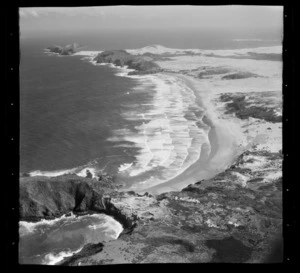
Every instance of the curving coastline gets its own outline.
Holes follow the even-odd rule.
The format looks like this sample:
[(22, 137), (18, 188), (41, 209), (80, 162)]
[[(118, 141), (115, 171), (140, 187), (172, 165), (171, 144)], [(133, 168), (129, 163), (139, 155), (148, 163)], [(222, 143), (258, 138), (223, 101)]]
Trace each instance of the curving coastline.
[(207, 136), (208, 137), (207, 142), (201, 145), (199, 156), (196, 161), (174, 177), (155, 186), (144, 189), (144, 191), (148, 191), (154, 193), (161, 193), (172, 190), (181, 190), (189, 184), (192, 184), (203, 179), (207, 179), (223, 171), (231, 165), (233, 161), (242, 151), (239, 149), (237, 144), (238, 140), (238, 135), (233, 134), (228, 130), (231, 125), (227, 126), (225, 123), (220, 124), (214, 110), (213, 106), (210, 105), (209, 99), (204, 100), (208, 92), (206, 86), (202, 84), (195, 87), (195, 83), (191, 77), (183, 75), (165, 74), (175, 77), (188, 87), (195, 95), (197, 104), (204, 109), (202, 120), (208, 127)]
[[(175, 178), (151, 187), (142, 187), (135, 192), (119, 188), (111, 179), (82, 178), (75, 175), (67, 175), (50, 178), (40, 177), (21, 178), (21, 201), (20, 205), (21, 219), (30, 221), (56, 217), (71, 211), (78, 214), (94, 212), (110, 214), (123, 225), (124, 230), (117, 240), (97, 245), (88, 245), (77, 254), (61, 262), (62, 265), (96, 265), (101, 264), (174, 262), (193, 263), (218, 262), (257, 263), (266, 262), (272, 253), (274, 247), (281, 239), (282, 222), (281, 195), (282, 190), (281, 171), (282, 160), (280, 131), (281, 121), (278, 117), (278, 104), (260, 106), (265, 96), (267, 103), (272, 97), (277, 98), (276, 90), (271, 92), (244, 92), (241, 99), (235, 90), (244, 91), (242, 87), (249, 79), (229, 79), (229, 85), (220, 93), (214, 91), (219, 89), (217, 85), (225, 85), (221, 77), (229, 71), (223, 70), (221, 74), (216, 70), (216, 78), (203, 80), (193, 76), (194, 71), (189, 67), (191, 75), (186, 75), (185, 71), (170, 71), (174, 66), (174, 61), (164, 61), (164, 72), (153, 76), (173, 79), (192, 90), (196, 98), (196, 103), (203, 108), (202, 120), (209, 128), (207, 146), (202, 145), (199, 158), (183, 172), (179, 174)], [(276, 86), (267, 81), (266, 77), (256, 78), (257, 82), (251, 82), (250, 88), (261, 83), (265, 86)], [(188, 56), (183, 56), (181, 60), (174, 56), (180, 68)], [(133, 165), (128, 165), (124, 171), (132, 170)], [(259, 109), (253, 119), (253, 108)], [(242, 103), (242, 107), (234, 107), (236, 103)], [(234, 92), (225, 93), (234, 86)], [(142, 194), (146, 191), (156, 195)], [(212, 91), (216, 81), (216, 88)], [(264, 54), (262, 62), (266, 59)], [(216, 58), (211, 56), (204, 58)]]

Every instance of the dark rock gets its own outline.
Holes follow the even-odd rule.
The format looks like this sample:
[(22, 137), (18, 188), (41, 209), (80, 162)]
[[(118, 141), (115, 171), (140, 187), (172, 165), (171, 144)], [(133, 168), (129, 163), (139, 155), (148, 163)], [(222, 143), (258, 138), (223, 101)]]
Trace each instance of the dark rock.
[(127, 191), (127, 194), (130, 195), (134, 195), (135, 197), (136, 193), (133, 191)]
[(239, 79), (243, 79), (253, 77), (259, 77), (259, 75), (253, 73), (247, 72), (236, 72), (238, 73), (234, 73), (227, 75), (223, 76), (222, 79), (227, 80)]
[(79, 48), (81, 48), (83, 47), (76, 43), (72, 43), (65, 46), (52, 46), (47, 48), (48, 51), (53, 53), (57, 53), (61, 55), (71, 55), (77, 52)]
[(201, 78), (206, 78), (213, 75), (225, 74), (231, 72), (231, 70), (227, 68), (224, 68), (220, 67), (218, 68), (207, 68), (203, 71), (202, 71), (198, 74), (198, 78), (203, 79)]
[(92, 178), (93, 177), (91, 172), (88, 170), (86, 170), (86, 178)]
[(261, 182), (265, 179), (263, 178), (253, 178), (255, 179), (251, 179), (246, 182), (248, 183), (252, 183)]
[(147, 192), (146, 192), (141, 196), (154, 197), (152, 195)]
[(282, 61), (282, 54), (272, 53), (260, 53), (252, 52), (248, 52), (248, 53), (250, 57), (250, 58), (259, 60), (263, 60), (278, 61)]
[(251, 256), (252, 250), (248, 247), (244, 245), (241, 241), (237, 240), (233, 237), (229, 237), (221, 240), (207, 240), (206, 243), (207, 246), (216, 250), (216, 253), (214, 254), (212, 262), (219, 263), (242, 263), (247, 261)]
[[(102, 245), (92, 247), (88, 252), (82, 251), (71, 257), (65, 265), (75, 265), (108, 264), (122, 262), (128, 263), (195, 262), (199, 263), (208, 262), (261, 262), (269, 252), (269, 241), (276, 234), (280, 233), (282, 222), (281, 179), (264, 184), (262, 189), (256, 185), (255, 191), (249, 187), (259, 183), (250, 183), (245, 187), (235, 183), (237, 179), (230, 168), (212, 178), (200, 181), (185, 188), (181, 191), (164, 193), (152, 197), (149, 193), (139, 194), (132, 191), (124, 192), (118, 192), (113, 184), (72, 175), (50, 178), (33, 177), (20, 179), (20, 208), (21, 220), (27, 219), (35, 220), (48, 217), (57, 217), (64, 213), (72, 212), (78, 214), (97, 212), (105, 213), (113, 217), (123, 225), (124, 229), (116, 241), (106, 242), (102, 249)], [(233, 164), (235, 167), (234, 172), (251, 174), (250, 179), (260, 179), (262, 175), (254, 175), (249, 169), (243, 168), (243, 164), (246, 160), (245, 155), (256, 155), (266, 157), (270, 160), (280, 160), (280, 154), (263, 151), (248, 151), (241, 154)]]
[(78, 265), (77, 260), (84, 257), (85, 258), (98, 253), (102, 251), (104, 246), (103, 243), (99, 243), (97, 244), (86, 244), (80, 252), (75, 254), (72, 256), (63, 260), (59, 265), (64, 266), (71, 266)]
[(254, 105), (249, 106), (250, 104), (246, 98), (246, 95), (240, 95), (234, 94), (236, 95), (228, 94), (222, 94), (219, 99), (223, 102), (227, 102), (226, 106), (226, 110), (225, 114), (230, 114), (234, 113), (238, 118), (243, 119), (248, 119), (249, 117), (266, 120), (266, 121), (275, 123), (276, 122), (281, 122), (283, 117), (279, 116), (278, 116), (274, 113), (274, 109), (263, 106), (257, 105), (259, 106), (252, 106)]
[(93, 59), (98, 63), (112, 63), (118, 66), (122, 67), (126, 65), (130, 69), (134, 69), (136, 70), (129, 73), (127, 74), (131, 75), (135, 75), (150, 74), (156, 73), (162, 71), (162, 69), (147, 56), (136, 55), (132, 55), (127, 52), (123, 50), (113, 50), (111, 51), (105, 51), (101, 53), (100, 53)]
[(134, 219), (129, 219), (127, 215), (123, 215), (120, 210), (115, 207), (111, 202), (109, 197), (105, 197), (104, 193), (112, 190), (104, 186), (100, 187), (99, 182), (79, 177), (75, 175), (69, 175), (69, 176), (50, 178), (24, 178), (20, 180), (20, 206), (19, 210), (20, 216), (20, 220), (27, 221), (37, 221), (45, 218), (48, 219), (52, 219), (63, 215), (70, 212), (77, 214), (85, 214), (91, 212), (104, 213), (113, 217), (123, 225), (124, 229), (124, 233), (132, 231)]

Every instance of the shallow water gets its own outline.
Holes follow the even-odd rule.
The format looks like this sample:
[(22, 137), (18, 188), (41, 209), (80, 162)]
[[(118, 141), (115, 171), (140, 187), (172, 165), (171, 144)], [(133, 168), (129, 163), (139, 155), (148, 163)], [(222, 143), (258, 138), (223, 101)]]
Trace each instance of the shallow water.
[(65, 257), (70, 256), (79, 251), (86, 244), (104, 242), (116, 239), (123, 230), (122, 225), (111, 217), (101, 214), (96, 214), (77, 217), (73, 215), (68, 217), (64, 216), (54, 220), (43, 220), (37, 223), (21, 222), (19, 224), (19, 233), (20, 237), (19, 246), (19, 262), (22, 264), (54, 264), (60, 261)]

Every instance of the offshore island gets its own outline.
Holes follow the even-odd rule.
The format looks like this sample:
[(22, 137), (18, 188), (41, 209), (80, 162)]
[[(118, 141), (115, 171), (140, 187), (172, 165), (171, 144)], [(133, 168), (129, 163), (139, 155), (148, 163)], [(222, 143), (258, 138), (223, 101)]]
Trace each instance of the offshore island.
[[(133, 190), (124, 190), (109, 176), (101, 174), (93, 176), (88, 172), (85, 178), (74, 174), (66, 174), (54, 177), (38, 176), (32, 177), (24, 175), (20, 177), (20, 221), (35, 222), (45, 219), (55, 219), (71, 213), (79, 216), (88, 214), (99, 213), (109, 215), (121, 224), (123, 228), (117, 239), (97, 244), (87, 244), (77, 253), (60, 261), (57, 265), (88, 265), (138, 263), (206, 263), (210, 262), (253, 263), (268, 262), (275, 246), (280, 242), (282, 231), (282, 113), (281, 47), (228, 50), (172, 49), (154, 45), (139, 49), (100, 51), (102, 52), (81, 51), (82, 47), (75, 43), (67, 46), (54, 46), (47, 49), (47, 53), (61, 55), (82, 55), (94, 64), (112, 64), (125, 70), (128, 76), (135, 76), (152, 74), (174, 79), (194, 90), (197, 98), (206, 109), (206, 122), (212, 128), (209, 140), (211, 147), (206, 158), (201, 158), (176, 177), (163, 183), (154, 183), (150, 186), (142, 185)], [(203, 174), (210, 178), (200, 179)]]

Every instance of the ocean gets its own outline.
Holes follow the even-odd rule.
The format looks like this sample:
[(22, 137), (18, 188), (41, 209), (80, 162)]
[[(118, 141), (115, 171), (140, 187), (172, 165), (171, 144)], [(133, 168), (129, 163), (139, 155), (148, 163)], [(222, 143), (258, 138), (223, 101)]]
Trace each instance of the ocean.
[(72, 214), (69, 216), (63, 216), (54, 220), (45, 220), (35, 223), (24, 222), (24, 221), (19, 222), (19, 233), (20, 237), (19, 246), (19, 262), (22, 264), (43, 264), (52, 265), (57, 263), (65, 258), (73, 255), (81, 250), (85, 244), (93, 243), (94, 244), (101, 243), (117, 239), (117, 238), (123, 229), (121, 224), (109, 216), (102, 214), (97, 214), (81, 216), (76, 216)]
[[(124, 123), (121, 117), (123, 109), (127, 107), (133, 99), (128, 92), (137, 85), (136, 81), (122, 77), (115, 76), (111, 68), (104, 66), (94, 66), (87, 62), (80, 61), (80, 57), (63, 57), (49, 56), (44, 53), (44, 45), (29, 44), (21, 46), (20, 85), (20, 103), (21, 107), (20, 120), (20, 172), (45, 171), (53, 171), (98, 163), (100, 167), (103, 160), (107, 163), (107, 159), (115, 157), (117, 161), (123, 162), (122, 157), (131, 158), (131, 153), (108, 143), (107, 138), (112, 135), (112, 130), (120, 128), (131, 128), (135, 125), (128, 122)], [(134, 99), (138, 102), (151, 98), (151, 94), (135, 94)]]

